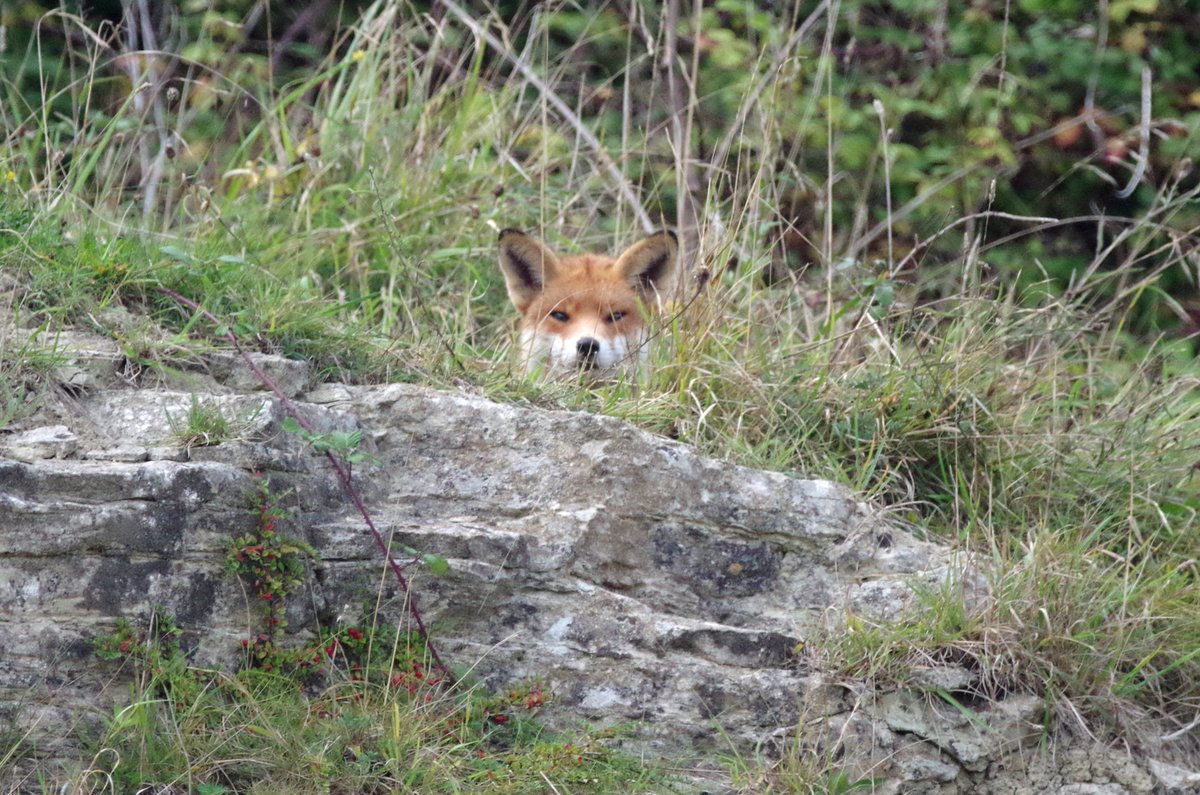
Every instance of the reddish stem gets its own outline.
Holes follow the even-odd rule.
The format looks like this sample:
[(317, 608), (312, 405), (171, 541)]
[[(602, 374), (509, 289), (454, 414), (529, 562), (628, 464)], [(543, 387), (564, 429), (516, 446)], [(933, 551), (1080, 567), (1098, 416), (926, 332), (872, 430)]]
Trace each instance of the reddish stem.
[[(453, 675), (441, 658), (436, 649), (416, 603), (416, 599), (399, 564), (392, 555), (387, 543), (375, 525), (361, 495), (342, 461), (331, 451), (326, 451), (325, 456), (369, 529), (377, 546), (393, 573), (404, 595), (408, 610), (426, 646), (434, 663), (450, 682), (454, 681)], [(273, 392), (287, 413), (305, 430), (311, 434), (316, 434), (316, 430), (274, 382), (253, 360), (243, 348), (231, 328), (225, 326), (225, 336), (258, 379)], [(207, 318), (220, 329), (223, 325), (217, 317), (197, 303), (170, 289), (158, 286), (159, 291)]]

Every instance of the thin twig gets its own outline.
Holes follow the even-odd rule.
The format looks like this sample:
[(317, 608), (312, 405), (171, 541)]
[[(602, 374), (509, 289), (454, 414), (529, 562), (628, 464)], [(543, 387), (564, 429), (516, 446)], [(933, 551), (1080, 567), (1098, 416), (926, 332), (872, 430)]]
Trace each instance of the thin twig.
[[(408, 609), (434, 663), (450, 684), (455, 681), (454, 675), (442, 660), (436, 649), (416, 603), (416, 598), (399, 564), (392, 555), (388, 543), (376, 526), (348, 470), (340, 459), (331, 451), (326, 451), (325, 456), (369, 529), (376, 544), (396, 578), (405, 598)], [(157, 290), (205, 317), (219, 329), (224, 328), (224, 335), (262, 384), (272, 391), (286, 412), (308, 433), (315, 434), (316, 430), (295, 405), (245, 351), (236, 336), (227, 324), (223, 324), (215, 315), (195, 302), (172, 290), (159, 286)]]
[[(151, 49), (145, 41), (139, 43), (138, 11), (134, 3), (126, 1), (123, 10), (126, 42), (123, 62), (129, 78), (134, 110), (139, 119), (144, 120), (146, 113), (145, 90), (148, 86), (145, 73), (140, 63), (151, 64), (153, 56), (148, 57), (143, 60), (133, 57), (132, 53)], [(149, 178), (152, 170), (149, 153), (145, 137), (138, 136), (137, 141), (140, 175), (143, 182), (145, 202), (143, 208), (144, 218), (149, 212), (156, 183)]]
[(990, 210), (961, 217), (948, 224), (927, 239), (917, 244), (894, 269), (893, 273), (899, 273), (922, 251), (942, 236), (958, 226), (975, 220), (996, 218), (1047, 225), (1057, 225), (1062, 223), (1061, 219), (1048, 217), (1022, 216), (1004, 212)]
[[(835, 270), (833, 260), (833, 222), (834, 204), (833, 189), (835, 178), (833, 113), (826, 113), (826, 142), (827, 146), (826, 161), (825, 198), (822, 255), (826, 278), (826, 297), (831, 298), (833, 294), (833, 278)], [(835, 64), (833, 53), (833, 37), (837, 21), (836, 10), (827, 21), (824, 41), (822, 47), (822, 60), (824, 64), (824, 87), (827, 99), (832, 100), (833, 75)], [(833, 328), (835, 302), (827, 299), (825, 326)], [(886, 223), (890, 226), (892, 221), (889, 216)]]
[[(907, 217), (946, 187), (989, 165), (985, 161), (980, 161), (973, 164), (963, 166), (932, 183), (906, 203), (897, 208), (891, 213), (890, 218), (880, 222), (870, 229), (860, 235), (848, 246), (843, 258), (854, 258), (872, 242), (886, 232), (889, 223), (893, 224)], [(1022, 152), (1052, 137), (1060, 131), (1080, 123), (1078, 119), (1072, 119), (1050, 129), (1033, 134), (1015, 143), (1012, 148), (1013, 152)]]
[(664, 45), (661, 65), (666, 74), (670, 129), (669, 140), (675, 156), (676, 210), (676, 228), (680, 250), (679, 259), (687, 263), (698, 239), (697, 220), (689, 177), (691, 151), (689, 130), (685, 133), (683, 119), (688, 103), (682, 92), (678, 72), (678, 29), (680, 13), (680, 0), (668, 0), (664, 7), (663, 23)]
[(128, 42), (126, 60), (134, 97), (134, 106), (140, 121), (152, 118), (159, 145), (157, 153), (151, 159), (145, 136), (139, 136), (138, 142), (143, 193), (143, 218), (148, 219), (153, 213), (157, 203), (158, 190), (163, 176), (169, 139), (166, 129), (165, 111), (160, 93), (165, 75), (159, 71), (158, 61), (165, 54), (159, 48), (154, 29), (151, 23), (150, 9), (147, 0), (126, 0), (124, 11)]
[(1095, 106), (1095, 97), (1099, 79), (1100, 67), (1107, 48), (1109, 15), (1109, 0), (1100, 0), (1097, 16), (1098, 24), (1096, 39), (1097, 43), (1088, 80), (1086, 89), (1082, 116), (1097, 145), (1103, 141), (1104, 135), (1097, 121), (1097, 116)]
[(1200, 725), (1200, 717), (1198, 717), (1180, 729), (1162, 735), (1160, 739), (1165, 742), (1173, 741), (1186, 734)]
[[(890, 220), (892, 207), (890, 159), (889, 143), (892, 132), (887, 126), (884, 105), (880, 99), (875, 98), (873, 104), (874, 109), (879, 119), (883, 152), (885, 180), (885, 204), (887, 216)], [(887, 244), (889, 273), (894, 274), (894, 245), (892, 225), (889, 221), (887, 228)]]
[(760, 97), (767, 87), (775, 84), (779, 75), (788, 59), (786, 54), (795, 48), (828, 10), (830, 0), (823, 1), (811, 12), (783, 46), (780, 57), (776, 59), (772, 67), (763, 74), (741, 102), (734, 120), (710, 161), (712, 170), (720, 169), (726, 159), (733, 144), (742, 133), (750, 111), (758, 106)]
[(511, 63), (573, 129), (594, 153), (602, 168), (609, 174), (622, 198), (630, 207), (642, 225), (645, 233), (650, 234), (660, 227), (653, 221), (638, 197), (633, 186), (605, 149), (595, 134), (587, 127), (579, 116), (534, 70), (529, 64), (452, 0), (441, 0), (441, 4), (464, 24), (478, 38), (484, 41)]
[(316, 0), (307, 6), (285, 30), (283, 34), (273, 44), (270, 58), (272, 71), (278, 70), (290, 44), (299, 38), (302, 33), (320, 29), (319, 17), (324, 14), (330, 4), (331, 0)]
[(1152, 121), (1152, 73), (1149, 65), (1144, 65), (1142, 71), (1141, 112), (1141, 123), (1139, 133), (1140, 141), (1138, 154), (1136, 158), (1135, 169), (1126, 187), (1116, 194), (1120, 198), (1127, 198), (1133, 193), (1145, 174), (1149, 160), (1150, 137)]

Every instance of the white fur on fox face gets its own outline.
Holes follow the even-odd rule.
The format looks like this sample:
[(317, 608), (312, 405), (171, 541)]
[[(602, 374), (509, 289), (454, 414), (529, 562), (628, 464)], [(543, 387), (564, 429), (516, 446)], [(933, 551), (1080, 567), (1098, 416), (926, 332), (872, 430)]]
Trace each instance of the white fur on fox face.
[(677, 238), (670, 232), (660, 232), (635, 243), (615, 258), (599, 254), (583, 254), (560, 258), (544, 244), (513, 228), (500, 231), (500, 265), (510, 300), (522, 316), (521, 349), (526, 369), (532, 372), (546, 371), (563, 375), (575, 373), (603, 378), (620, 369), (640, 369), (641, 350), (649, 338), (645, 320), (655, 307), (661, 286), (671, 278), (678, 254)]
[[(533, 370), (540, 366), (547, 366), (551, 371), (562, 373), (597, 371), (602, 372), (611, 372), (624, 365), (635, 365), (639, 362), (645, 341), (641, 333), (634, 340), (622, 335), (609, 339), (587, 334), (579, 334), (567, 337), (559, 334), (543, 334), (534, 329), (523, 329), (521, 336), (524, 362), (527, 370)], [(590, 341), (593, 346), (591, 355), (581, 352), (580, 342)]]

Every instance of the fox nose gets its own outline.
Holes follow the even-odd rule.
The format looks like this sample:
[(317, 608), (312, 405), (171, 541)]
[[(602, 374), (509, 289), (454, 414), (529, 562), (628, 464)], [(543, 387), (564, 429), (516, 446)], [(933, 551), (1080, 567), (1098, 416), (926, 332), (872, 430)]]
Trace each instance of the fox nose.
[(595, 338), (582, 338), (577, 343), (577, 352), (579, 364), (584, 367), (594, 367), (596, 358), (600, 351), (600, 344)]

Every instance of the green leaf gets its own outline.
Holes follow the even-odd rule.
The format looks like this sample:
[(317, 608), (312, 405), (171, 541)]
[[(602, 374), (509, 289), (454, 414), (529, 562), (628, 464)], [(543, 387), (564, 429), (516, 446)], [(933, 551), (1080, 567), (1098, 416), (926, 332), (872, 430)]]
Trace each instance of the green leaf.
[(346, 451), (355, 449), (361, 441), (362, 435), (361, 431), (348, 432), (340, 431), (331, 433), (329, 436), (330, 445), (335, 449)]
[(427, 553), (421, 556), (423, 560), (433, 575), (442, 576), (446, 574), (450, 571), (450, 566), (444, 557), (431, 553)]
[(453, 259), (464, 258), (472, 255), (475, 250), (467, 247), (453, 247), (447, 248), (435, 249), (427, 255), (429, 260), (434, 261), (449, 259)]
[(885, 280), (877, 285), (874, 291), (874, 297), (877, 304), (884, 309), (888, 308), (894, 303), (895, 295), (894, 285), (891, 281)]
[(289, 433), (299, 433), (303, 430), (302, 427), (294, 417), (289, 416), (283, 419), (281, 426), (282, 430)]
[(1131, 13), (1154, 14), (1158, 7), (1158, 0), (1113, 0), (1109, 7), (1109, 15), (1112, 20), (1120, 24), (1124, 24)]
[(172, 259), (185, 262), (194, 262), (194, 257), (188, 252), (178, 247), (171, 245), (167, 245), (160, 248), (161, 253)]

